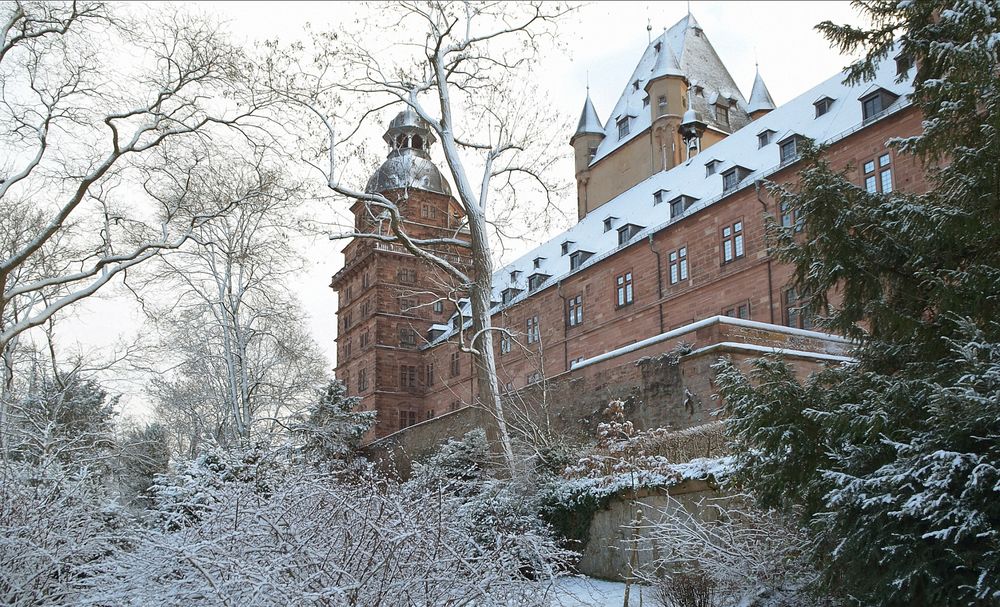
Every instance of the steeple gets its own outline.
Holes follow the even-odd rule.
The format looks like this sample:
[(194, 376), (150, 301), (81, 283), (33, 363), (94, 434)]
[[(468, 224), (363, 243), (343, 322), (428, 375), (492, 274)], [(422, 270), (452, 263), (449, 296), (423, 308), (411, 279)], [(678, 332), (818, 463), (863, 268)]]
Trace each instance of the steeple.
[(748, 112), (754, 120), (775, 109), (775, 105), (765, 84), (761, 76), (758, 67), (755, 77), (748, 105)]
[(604, 128), (601, 123), (590, 97), (588, 88), (586, 99), (577, 128), (571, 140), (583, 134), (598, 134), (604, 137)]
[(669, 43), (660, 42), (656, 48), (656, 60), (652, 68), (649, 76), (649, 80), (653, 80), (665, 76), (679, 76), (683, 78), (684, 74), (676, 57)]

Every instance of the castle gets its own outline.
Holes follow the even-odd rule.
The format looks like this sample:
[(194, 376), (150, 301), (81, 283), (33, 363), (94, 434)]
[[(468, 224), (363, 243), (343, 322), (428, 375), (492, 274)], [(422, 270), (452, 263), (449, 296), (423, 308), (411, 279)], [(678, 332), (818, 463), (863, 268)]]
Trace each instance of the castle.
[[(908, 101), (914, 66), (902, 55), (884, 61), (872, 82), (846, 86), (840, 73), (777, 108), (759, 73), (746, 100), (694, 17), (690, 14), (650, 42), (610, 115), (602, 123), (588, 95), (576, 130), (568, 140), (574, 149), (579, 223), (495, 272), (492, 322), (512, 334), (496, 341), (499, 382), (512, 397), (552, 380), (578, 381), (599, 370), (634, 368), (636, 360), (668, 351), (683, 340), (700, 351), (752, 355), (778, 350), (813, 365), (843, 359), (840, 339), (814, 331), (790, 282), (791, 269), (773, 260), (763, 237), (767, 216), (794, 231), (798, 219), (783, 211), (759, 184), (763, 181), (795, 182), (802, 142), (808, 139), (827, 146), (832, 167), (850, 171), (859, 187), (885, 192), (896, 188), (919, 192), (926, 187), (922, 170), (913, 158), (899, 156), (885, 144), (891, 139), (919, 133), (922, 116)], [(367, 409), (379, 411), (375, 439), (467, 409), (477, 394), (471, 357), (456, 346), (456, 334), (468, 318), (467, 303), (450, 304), (456, 290), (445, 275), (393, 243), (356, 238), (344, 249), (346, 263), (330, 283), (339, 295), (336, 374)], [(385, 134), (390, 156), (368, 182), (367, 189), (399, 200), (409, 234), (419, 238), (462, 233), (462, 210), (427, 152), (436, 141), (431, 130), (407, 109), (393, 119)], [(388, 230), (360, 201), (352, 207), (358, 231)], [(444, 247), (435, 252), (461, 267), (468, 265), (461, 252)]]

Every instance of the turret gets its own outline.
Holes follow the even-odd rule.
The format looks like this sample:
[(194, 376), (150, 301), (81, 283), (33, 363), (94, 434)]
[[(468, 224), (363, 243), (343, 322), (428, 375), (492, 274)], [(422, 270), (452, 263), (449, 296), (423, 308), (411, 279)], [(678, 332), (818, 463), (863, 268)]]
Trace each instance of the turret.
[(390, 150), (385, 161), (367, 182), (366, 193), (378, 193), (398, 189), (416, 189), (450, 196), (451, 192), (449, 184), (435, 165), (430, 159), (428, 149), (437, 140), (428, 124), (421, 119), (412, 108), (407, 107), (391, 121), (383, 137), (389, 145)]
[(663, 36), (653, 46), (656, 57), (648, 79), (644, 88), (648, 97), (651, 117), (653, 144), (655, 157), (651, 164), (654, 172), (668, 170), (677, 164), (681, 159), (680, 140), (678, 129), (683, 111), (686, 107), (684, 95), (687, 89), (687, 81), (668, 40)]
[(756, 73), (748, 105), (748, 112), (752, 120), (755, 120), (775, 109), (775, 105), (761, 76), (758, 69)]
[(689, 159), (701, 152), (701, 138), (707, 128), (707, 124), (701, 118), (700, 113), (695, 110), (691, 101), (690, 91), (688, 94), (688, 108), (683, 117), (679, 129), (679, 131), (687, 151), (686, 158)]
[(604, 130), (590, 97), (589, 89), (576, 131), (570, 140), (575, 152), (575, 173), (578, 186), (578, 215), (580, 219), (587, 214), (587, 193), (586, 188), (590, 173), (590, 165), (601, 142), (605, 138)]

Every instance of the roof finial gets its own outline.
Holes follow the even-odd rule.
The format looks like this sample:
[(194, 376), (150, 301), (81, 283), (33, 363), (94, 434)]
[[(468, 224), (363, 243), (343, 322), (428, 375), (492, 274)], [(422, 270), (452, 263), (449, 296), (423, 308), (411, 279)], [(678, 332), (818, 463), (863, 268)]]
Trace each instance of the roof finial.
[(589, 83), (589, 69), (587, 69), (586, 72), (586, 88), (588, 96), (589, 96), (589, 92), (590, 88)]
[(647, 34), (647, 43), (651, 43), (651, 35), (652, 29), (651, 20), (648, 16), (647, 19), (647, 28), (646, 26)]
[(691, 15), (691, 11), (690, 0), (687, 0), (687, 13), (689, 17)]

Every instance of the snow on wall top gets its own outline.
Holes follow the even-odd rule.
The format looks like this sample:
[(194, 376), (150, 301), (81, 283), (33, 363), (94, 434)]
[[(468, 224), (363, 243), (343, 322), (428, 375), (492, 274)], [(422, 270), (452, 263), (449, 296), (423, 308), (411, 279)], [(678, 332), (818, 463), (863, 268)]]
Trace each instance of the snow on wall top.
[(775, 105), (767, 88), (758, 70), (755, 76), (748, 106), (748, 112), (752, 113), (759, 110), (773, 110)]
[[(845, 73), (840, 73), (795, 98), (710, 147), (707, 151), (669, 170), (655, 174), (609, 201), (568, 230), (531, 250), (494, 273), (494, 301), (502, 302), (501, 292), (511, 287), (524, 291), (508, 302), (497, 305), (493, 311), (508, 307), (563, 280), (623, 248), (667, 227), (672, 223), (704, 209), (723, 197), (722, 173), (737, 164), (752, 171), (740, 182), (740, 189), (782, 167), (777, 142), (795, 134), (810, 138), (820, 144), (832, 142), (864, 125), (860, 98), (864, 91), (880, 87), (899, 95), (898, 99), (881, 113), (887, 115), (908, 105), (908, 95), (912, 90), (912, 80), (896, 82), (895, 62), (888, 60), (879, 64), (874, 81), (849, 86), (844, 84)], [(697, 201), (678, 218), (670, 219), (668, 202), (680, 195), (692, 196)], [(618, 229), (627, 224), (642, 226), (626, 243), (618, 245)], [(577, 269), (570, 270), (570, 257), (574, 251), (587, 251), (594, 254)], [(834, 100), (829, 111), (817, 118), (813, 102), (820, 97), (828, 97)], [(529, 293), (527, 279), (535, 272), (551, 276)], [(758, 149), (758, 134), (766, 129), (776, 132), (768, 145)], [(721, 162), (715, 174), (706, 177), (705, 163), (713, 159)], [(654, 193), (661, 191), (662, 204), (654, 204)], [(539, 269), (534, 267), (535, 258), (541, 258)], [(605, 230), (605, 220), (609, 218), (610, 229)], [(567, 253), (563, 254), (563, 244), (568, 242)], [(513, 271), (519, 272), (516, 279), (510, 279)], [(433, 343), (447, 339), (448, 335), (444, 335)]]
[[(651, 126), (651, 110), (643, 105), (646, 97), (645, 85), (651, 79), (667, 75), (685, 76), (691, 85), (700, 88), (700, 93), (692, 95), (692, 104), (710, 126), (729, 133), (749, 123), (746, 101), (732, 77), (693, 16), (689, 14), (651, 41), (647, 47), (602, 130), (605, 135), (591, 163), (597, 162)], [(731, 100), (728, 123), (718, 123), (711, 107), (721, 97)], [(619, 139), (618, 120), (629, 116), (629, 134)]]

